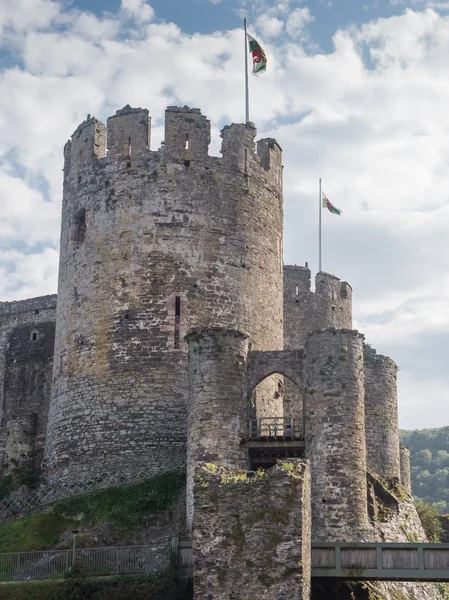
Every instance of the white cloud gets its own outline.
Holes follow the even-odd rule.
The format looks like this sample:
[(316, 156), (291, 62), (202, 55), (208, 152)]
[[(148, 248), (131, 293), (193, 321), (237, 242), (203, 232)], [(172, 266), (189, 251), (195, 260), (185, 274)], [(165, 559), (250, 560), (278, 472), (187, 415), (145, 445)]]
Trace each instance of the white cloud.
[[(354, 288), (355, 322), (381, 352), (391, 354), (403, 367), (401, 374), (413, 373), (419, 384), (408, 379), (405, 402), (418, 407), (425, 386), (435, 386), (434, 412), (449, 392), (449, 383), (443, 375), (431, 373), (439, 352), (426, 336), (439, 334), (449, 343), (449, 277), (449, 243), (446, 230), (449, 214), (449, 129), (447, 63), (449, 47), (449, 19), (431, 10), (382, 19), (335, 33), (333, 51), (327, 54), (302, 47), (306, 26), (313, 18), (308, 8), (296, 8), (285, 1), (269, 8), (255, 25), (269, 58), (269, 76), (251, 80), (251, 118), (259, 126), (259, 135), (275, 136), (284, 148), (285, 204), (285, 254), (287, 263), (307, 261), (316, 270), (316, 205), (318, 177), (331, 201), (344, 210), (342, 217), (323, 214), (324, 268), (348, 280)], [(162, 115), (167, 104), (197, 105), (211, 118), (214, 131), (213, 152), (219, 149), (218, 129), (225, 123), (243, 120), (242, 35), (241, 29), (210, 35), (187, 35), (174, 24), (155, 22), (153, 8), (140, 0), (125, 0), (119, 13), (96, 17), (88, 12), (63, 10), (58, 3), (41, 0), (19, 0), (6, 18), (5, 3), (0, 0), (0, 27), (7, 29), (8, 41), (17, 53), (20, 66), (3, 68), (0, 77), (0, 300), (55, 292), (61, 189), (62, 148), (68, 137), (88, 112), (104, 119), (126, 104), (151, 108), (155, 133), (153, 147), (162, 137)], [(430, 356), (414, 370), (411, 366), (415, 356)], [(286, 42), (281, 30), (283, 21), (293, 36)], [(41, 12), (26, 14), (25, 7), (42, 7)]]
[(256, 22), (256, 26), (261, 32), (264, 37), (276, 37), (282, 32), (284, 24), (283, 22), (275, 17), (272, 17), (266, 14), (259, 16)]
[(305, 26), (314, 21), (314, 18), (310, 11), (308, 7), (298, 8), (292, 11), (289, 16), (286, 22), (286, 29), (289, 35), (294, 37), (299, 35), (305, 27)]
[(133, 18), (137, 19), (141, 22), (149, 22), (153, 20), (155, 15), (154, 10), (145, 0), (121, 0), (121, 7), (125, 14), (127, 14)]

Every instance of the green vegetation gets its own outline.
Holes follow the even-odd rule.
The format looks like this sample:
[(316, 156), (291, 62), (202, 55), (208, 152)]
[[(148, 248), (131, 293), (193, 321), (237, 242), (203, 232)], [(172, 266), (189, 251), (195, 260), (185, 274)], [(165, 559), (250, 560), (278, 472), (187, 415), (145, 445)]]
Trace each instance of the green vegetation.
[(68, 517), (74, 517), (82, 513), (83, 517), (82, 522), (86, 524), (98, 522), (109, 522), (117, 532), (126, 531), (135, 531), (144, 525), (149, 518), (155, 516), (172, 505), (179, 496), (185, 485), (185, 471), (172, 471), (147, 478), (139, 483), (118, 487), (110, 488), (59, 502), (54, 505), (55, 512)]
[(440, 428), (406, 431), (401, 431), (401, 441), (403, 445), (411, 448), (411, 465), (412, 487), (414, 496), (436, 506), (440, 513), (449, 513), (449, 426)]
[(83, 567), (76, 565), (66, 576), (63, 582), (43, 582), (7, 584), (0, 586), (0, 600), (192, 600), (192, 589), (191, 582), (181, 577), (178, 569), (174, 566), (163, 574), (150, 576), (131, 576), (111, 578), (104, 580), (88, 578)]
[(0, 552), (14, 552), (28, 550), (40, 550), (53, 547), (57, 544), (62, 533), (70, 530), (74, 528), (75, 522), (62, 516), (49, 513), (50, 514), (38, 514), (15, 520), (0, 527)]
[(439, 512), (436, 506), (428, 503), (423, 500), (416, 500), (416, 507), (425, 532), (431, 542), (441, 542), (444, 532)]
[[(52, 507), (52, 512), (36, 514), (18, 519), (0, 526), (0, 552), (12, 552), (32, 550), (41, 550), (55, 547), (63, 533), (79, 527), (103, 522), (111, 524), (117, 533), (125, 531), (131, 532), (145, 525), (148, 519), (156, 516), (171, 506), (181, 494), (185, 484), (185, 473), (181, 471), (173, 471), (146, 479), (136, 484), (111, 488), (59, 502)], [(78, 515), (82, 515), (81, 522)]]

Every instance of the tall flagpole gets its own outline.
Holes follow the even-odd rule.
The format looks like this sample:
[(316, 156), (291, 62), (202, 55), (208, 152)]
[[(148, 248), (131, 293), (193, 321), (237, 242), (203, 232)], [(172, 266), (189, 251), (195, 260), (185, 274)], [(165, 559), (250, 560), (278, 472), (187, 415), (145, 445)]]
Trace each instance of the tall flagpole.
[(249, 121), (249, 86), (248, 63), (248, 52), (247, 29), (247, 19), (245, 16), (244, 21), (244, 31), (245, 63), (245, 90), (246, 112), (246, 125)]
[(319, 180), (319, 272), (323, 271), (322, 270), (322, 209), (321, 205), (322, 201), (321, 182), (321, 177)]

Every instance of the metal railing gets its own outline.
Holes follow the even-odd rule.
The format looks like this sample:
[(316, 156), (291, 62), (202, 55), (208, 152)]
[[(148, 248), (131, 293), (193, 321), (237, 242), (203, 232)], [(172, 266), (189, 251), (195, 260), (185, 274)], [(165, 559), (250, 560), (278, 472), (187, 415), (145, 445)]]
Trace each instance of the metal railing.
[(302, 428), (300, 422), (292, 418), (276, 417), (264, 417), (266, 418), (250, 419), (250, 440), (257, 440), (267, 438), (283, 439), (287, 441), (297, 439), (302, 437)]
[(74, 563), (82, 564), (90, 575), (151, 574), (166, 570), (170, 566), (171, 548), (169, 544), (155, 546), (135, 546), (96, 548), (69, 550), (54, 550), (34, 552), (21, 552), (0, 554), (0, 581), (15, 581), (48, 579), (60, 577), (71, 568)]

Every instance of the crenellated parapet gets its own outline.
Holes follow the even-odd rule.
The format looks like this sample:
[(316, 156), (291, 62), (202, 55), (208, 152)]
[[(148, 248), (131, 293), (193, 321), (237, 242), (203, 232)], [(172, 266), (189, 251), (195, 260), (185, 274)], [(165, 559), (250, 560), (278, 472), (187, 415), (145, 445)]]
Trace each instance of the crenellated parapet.
[(338, 329), (352, 329), (352, 287), (346, 282), (342, 281), (336, 276), (323, 272), (316, 273), (315, 282), (315, 291), (311, 291), (311, 274), (308, 266), (285, 265), (284, 270), (284, 343), (286, 348), (296, 348), (304, 346), (308, 334), (319, 329), (334, 327)]

